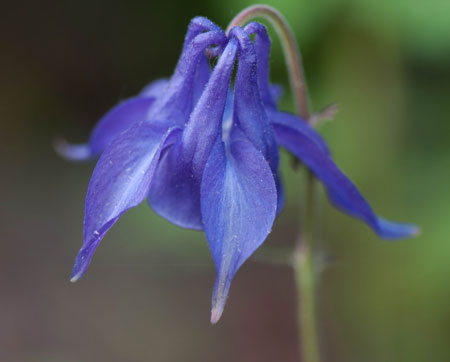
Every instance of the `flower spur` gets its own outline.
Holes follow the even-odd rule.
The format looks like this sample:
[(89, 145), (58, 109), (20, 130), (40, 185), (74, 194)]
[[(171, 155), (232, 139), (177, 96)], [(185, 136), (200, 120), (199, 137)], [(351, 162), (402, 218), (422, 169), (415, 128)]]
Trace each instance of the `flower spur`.
[[(105, 234), (124, 212), (138, 205), (146, 198), (155, 212), (181, 227), (204, 230), (215, 263), (217, 274), (213, 294), (211, 321), (215, 324), (222, 314), (232, 279), (239, 268), (265, 240), (282, 205), (283, 195), (278, 172), (278, 145), (285, 147), (307, 166), (324, 185), (332, 203), (349, 215), (363, 220), (382, 238), (399, 238), (414, 235), (418, 229), (412, 225), (392, 223), (377, 217), (353, 184), (337, 167), (331, 158), (327, 145), (318, 133), (297, 116), (278, 110), (273, 89), (269, 84), (268, 65), (270, 41), (264, 26), (252, 22), (243, 29), (235, 26), (227, 36), (215, 25), (205, 18), (195, 18), (190, 24), (180, 59), (171, 80), (153, 83), (139, 95), (114, 108), (97, 125), (88, 144), (81, 147), (66, 146), (62, 151), (65, 156), (74, 159), (86, 159), (101, 154), (91, 179), (87, 193), (84, 227), (84, 242), (76, 259), (71, 280), (76, 281), (85, 273), (96, 248)], [(216, 66), (210, 71), (205, 50), (219, 57)], [(231, 84), (232, 70), (237, 59), (238, 64), (233, 92)], [(249, 34), (255, 34), (254, 44)]]

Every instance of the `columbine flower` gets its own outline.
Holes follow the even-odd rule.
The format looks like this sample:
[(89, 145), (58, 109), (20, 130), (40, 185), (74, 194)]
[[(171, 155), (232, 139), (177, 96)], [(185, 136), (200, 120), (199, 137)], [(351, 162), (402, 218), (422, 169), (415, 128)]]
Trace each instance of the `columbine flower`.
[[(158, 214), (180, 227), (204, 230), (211, 250), (217, 273), (213, 294), (211, 322), (215, 323), (221, 316), (232, 279), (239, 268), (265, 240), (270, 231), (276, 215), (282, 209), (283, 195), (278, 172), (278, 145), (285, 147), (302, 161), (324, 185), (332, 202), (345, 212), (364, 221), (382, 238), (399, 238), (413, 235), (418, 231), (413, 225), (392, 223), (377, 217), (353, 184), (337, 167), (331, 158), (327, 146), (319, 134), (297, 116), (277, 110), (275, 88), (269, 85), (268, 68), (270, 41), (264, 26), (252, 22), (244, 28), (234, 27), (227, 37), (223, 31), (206, 19), (196, 17), (190, 24), (181, 56), (171, 80), (153, 83), (137, 96), (118, 105), (99, 121), (87, 145), (77, 146), (65, 145), (59, 149), (68, 158), (85, 159), (101, 155), (91, 179), (87, 193), (84, 226), (84, 243), (76, 259), (71, 280), (76, 281), (85, 273), (95, 250), (105, 234), (121, 215), (147, 198), (150, 205)], [(211, 73), (205, 52), (219, 58)], [(230, 80), (236, 59), (238, 64), (233, 90)], [(255, 33), (255, 43), (249, 37)]]

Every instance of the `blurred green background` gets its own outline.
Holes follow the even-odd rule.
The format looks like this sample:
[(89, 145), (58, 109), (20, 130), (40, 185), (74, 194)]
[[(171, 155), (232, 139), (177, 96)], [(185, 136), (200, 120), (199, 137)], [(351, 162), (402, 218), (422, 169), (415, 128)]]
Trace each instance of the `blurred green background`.
[[(170, 76), (177, 61), (188, 21), (196, 15), (205, 15), (223, 27), (251, 1), (84, 1), (63, 2), (44, 0), (4, 3), (0, 28), (0, 124), (1, 156), (0, 349), (0, 361), (297, 361), (294, 278), (289, 268), (249, 262), (237, 273), (223, 318), (216, 327), (209, 324), (210, 296), (214, 278), (214, 269), (203, 234), (180, 229), (157, 217), (145, 204), (127, 213), (105, 238), (86, 277), (75, 285), (68, 283), (72, 264), (81, 242), (84, 197), (94, 164), (70, 164), (57, 157), (51, 145), (56, 135), (83, 142), (96, 121), (118, 101), (132, 95), (152, 79)], [(324, 361), (413, 362), (450, 361), (450, 126), (450, 2), (446, 0), (299, 0), (268, 1), (284, 14), (294, 29), (302, 50), (313, 109), (318, 110), (332, 101), (341, 105), (336, 120), (322, 125), (319, 130), (329, 142), (338, 165), (353, 179), (378, 213), (390, 219), (414, 222), (423, 227), (422, 237), (395, 243), (381, 242), (365, 225), (334, 210), (322, 195), (321, 248), (331, 265), (322, 273), (319, 294), (320, 334)], [(283, 170), (288, 202), (266, 244), (272, 247), (291, 246), (298, 228), (298, 200), (303, 190), (302, 177), (290, 170), (290, 158), (283, 154)], [(271, 78), (275, 82), (288, 85), (278, 40), (272, 36)], [(284, 108), (292, 110), (287, 87), (282, 103)]]

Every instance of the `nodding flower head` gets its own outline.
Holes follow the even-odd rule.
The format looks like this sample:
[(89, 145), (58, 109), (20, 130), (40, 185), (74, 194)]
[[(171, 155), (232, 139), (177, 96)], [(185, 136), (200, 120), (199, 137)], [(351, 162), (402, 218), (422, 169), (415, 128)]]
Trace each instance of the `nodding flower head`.
[[(282, 208), (283, 194), (279, 173), (279, 146), (283, 146), (298, 158), (323, 184), (332, 203), (346, 213), (363, 221), (382, 238), (391, 239), (407, 237), (417, 233), (417, 228), (408, 224), (393, 223), (376, 216), (369, 205), (353, 184), (340, 170), (332, 160), (328, 147), (320, 135), (303, 120), (296, 115), (278, 110), (277, 103), (279, 88), (269, 84), (269, 70), (270, 40), (263, 25), (253, 22), (244, 28), (234, 27), (228, 35), (206, 18), (196, 17), (190, 23), (180, 59), (171, 78), (151, 83), (136, 96), (121, 103), (108, 112), (96, 125), (87, 144), (83, 145), (58, 144), (58, 152), (70, 160), (86, 160), (100, 156), (90, 181), (86, 198), (84, 226), (84, 241), (76, 259), (71, 280), (76, 282), (86, 272), (95, 250), (106, 233), (123, 214), (146, 199), (155, 212), (178, 226), (204, 231), (212, 254), (217, 273), (213, 294), (211, 322), (217, 322), (223, 311), (232, 279), (239, 268), (264, 241), (270, 232), (275, 218)], [(207, 56), (218, 58), (212, 70)], [(233, 85), (232, 76), (236, 62), (237, 68)], [(250, 37), (254, 33), (254, 42)]]

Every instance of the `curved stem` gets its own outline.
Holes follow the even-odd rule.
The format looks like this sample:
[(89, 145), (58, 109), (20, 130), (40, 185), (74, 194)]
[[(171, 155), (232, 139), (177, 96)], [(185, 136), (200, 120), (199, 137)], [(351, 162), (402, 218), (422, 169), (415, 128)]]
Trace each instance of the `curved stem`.
[(233, 26), (241, 26), (253, 19), (259, 17), (263, 18), (270, 22), (282, 42), (284, 54), (289, 74), (289, 78), (292, 90), (294, 94), (294, 100), (297, 106), (300, 116), (307, 121), (310, 115), (308, 103), (307, 90), (300, 53), (293, 33), (284, 17), (275, 9), (266, 5), (255, 5), (247, 8), (240, 12), (230, 23), (227, 28), (226, 33), (227, 35)]
[[(316, 182), (312, 173), (308, 169), (306, 184), (306, 194), (303, 213), (303, 221), (297, 241), (292, 263), (294, 268), (297, 292), (298, 312), (298, 325), (300, 332), (300, 352), (304, 362), (320, 362), (316, 322), (315, 299), (315, 287), (316, 281), (314, 261), (314, 226), (316, 207)], [(292, 31), (285, 19), (278, 11), (271, 7), (264, 5), (255, 5), (242, 10), (231, 22), (226, 31), (227, 35), (233, 26), (241, 26), (257, 17), (261, 17), (269, 21), (274, 28), (282, 43), (283, 50), (289, 74), (289, 78), (296, 106), (301, 117), (310, 123), (313, 119), (310, 115), (307, 90), (300, 53)]]

